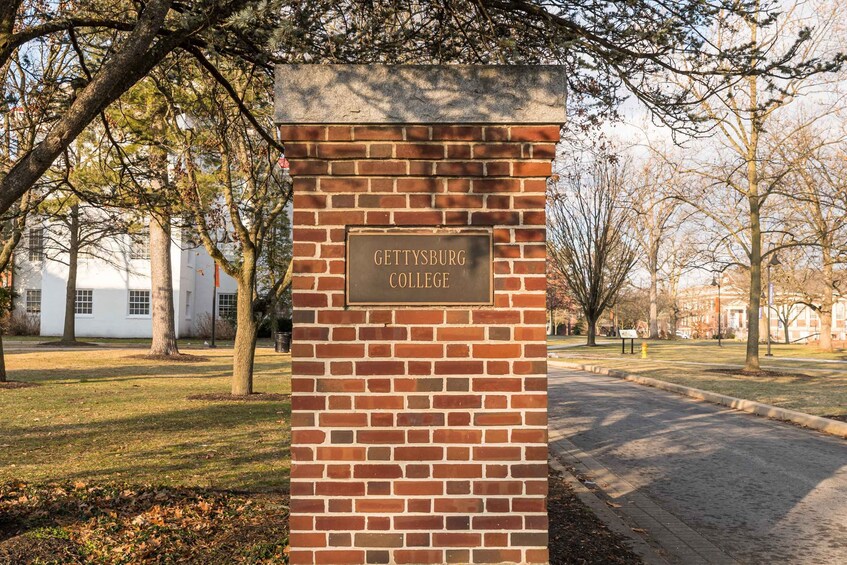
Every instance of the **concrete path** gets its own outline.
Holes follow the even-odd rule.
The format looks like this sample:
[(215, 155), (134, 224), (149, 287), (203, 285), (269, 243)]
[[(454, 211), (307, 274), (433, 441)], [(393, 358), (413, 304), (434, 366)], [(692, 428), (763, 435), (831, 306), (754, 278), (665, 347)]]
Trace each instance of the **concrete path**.
[(822, 564), (847, 563), (847, 441), (838, 438), (753, 416), (609, 377), (551, 367), (549, 377), (551, 445), (563, 455), (559, 458), (597, 482), (611, 502), (628, 522), (647, 531), (671, 563), (771, 563)]

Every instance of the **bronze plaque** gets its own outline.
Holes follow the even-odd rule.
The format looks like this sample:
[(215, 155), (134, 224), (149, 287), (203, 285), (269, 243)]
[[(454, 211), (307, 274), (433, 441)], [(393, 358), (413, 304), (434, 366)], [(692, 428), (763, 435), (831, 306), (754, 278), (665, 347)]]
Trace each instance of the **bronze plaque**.
[(347, 233), (347, 272), (346, 283), (347, 305), (493, 305), (493, 240), (491, 230), (466, 229), (425, 231), (396, 228), (352, 230)]

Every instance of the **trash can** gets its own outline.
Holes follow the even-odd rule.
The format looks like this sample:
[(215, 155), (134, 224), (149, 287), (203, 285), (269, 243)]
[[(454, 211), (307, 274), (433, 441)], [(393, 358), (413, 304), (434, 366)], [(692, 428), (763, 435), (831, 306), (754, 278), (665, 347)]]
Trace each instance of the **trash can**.
[(274, 337), (275, 352), (280, 353), (289, 353), (290, 351), (292, 334), (289, 332), (277, 332)]

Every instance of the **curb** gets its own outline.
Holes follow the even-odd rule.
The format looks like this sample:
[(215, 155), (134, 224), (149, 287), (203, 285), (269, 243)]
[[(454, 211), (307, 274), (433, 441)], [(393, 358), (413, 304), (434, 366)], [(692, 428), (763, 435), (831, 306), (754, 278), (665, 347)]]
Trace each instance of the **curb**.
[(667, 382), (652, 378), (640, 376), (620, 370), (610, 369), (595, 365), (587, 365), (556, 360), (548, 358), (548, 363), (558, 366), (604, 375), (671, 392), (697, 399), (777, 420), (786, 421), (826, 433), (847, 438), (847, 422), (843, 422), (761, 403)]

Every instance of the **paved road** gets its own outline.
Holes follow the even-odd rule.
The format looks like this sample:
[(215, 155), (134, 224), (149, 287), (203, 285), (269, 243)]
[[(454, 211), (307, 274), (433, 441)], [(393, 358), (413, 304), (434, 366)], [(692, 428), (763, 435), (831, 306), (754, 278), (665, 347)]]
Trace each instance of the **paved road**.
[(741, 563), (847, 564), (847, 441), (842, 439), (749, 415), (606, 376), (556, 368), (550, 365), (549, 381), (551, 434), (562, 431), (566, 438), (663, 509)]

